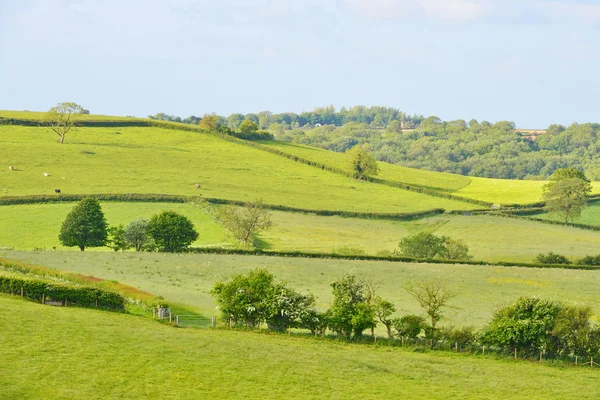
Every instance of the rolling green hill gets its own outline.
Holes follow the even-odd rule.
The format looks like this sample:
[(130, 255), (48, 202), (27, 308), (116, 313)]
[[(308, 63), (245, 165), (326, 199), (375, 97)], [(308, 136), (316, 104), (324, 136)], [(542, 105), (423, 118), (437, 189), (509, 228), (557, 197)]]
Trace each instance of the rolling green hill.
[[(372, 256), (383, 250), (390, 252), (398, 249), (398, 242), (403, 237), (423, 230), (464, 240), (476, 260), (524, 262), (532, 262), (537, 255), (551, 250), (575, 258), (600, 253), (600, 232), (540, 223), (524, 220), (482, 215), (473, 216), (441, 215), (410, 221), (391, 221), (319, 216), (311, 214), (280, 212), (272, 212), (274, 227), (261, 234), (259, 244), (264, 250), (287, 251), (300, 251), (330, 253), (337, 248), (345, 246), (358, 247)], [(0, 229), (0, 246), (24, 250), (37, 248), (66, 250), (58, 241), (59, 227), (75, 203), (0, 206), (0, 220), (6, 226), (12, 226), (10, 230)], [(211, 218), (202, 207), (191, 204), (102, 202), (102, 207), (111, 225), (126, 224), (136, 218), (148, 218), (164, 210), (172, 210), (188, 216), (196, 226), (200, 236), (193, 246), (208, 246), (231, 247), (222, 227)]]
[(4, 325), (0, 337), (3, 358), (0, 367), (0, 397), (4, 399), (66, 399), (147, 398), (176, 399), (287, 398), (292, 399), (353, 398), (374, 399), (383, 397), (445, 399), (518, 398), (529, 399), (562, 398), (595, 399), (599, 395), (596, 370), (556, 367), (449, 353), (418, 353), (394, 348), (341, 344), (298, 337), (277, 336), (217, 330), (173, 329), (148, 319), (92, 310), (48, 307), (0, 295), (0, 321), (20, 321)]
[[(377, 177), (385, 180), (430, 188), (444, 192), (450, 192), (454, 195), (499, 204), (527, 204), (541, 201), (542, 192), (541, 188), (546, 182), (542, 181), (498, 179), (471, 177), (441, 172), (435, 172), (404, 167), (379, 161), (380, 172)], [(277, 141), (264, 141), (260, 143), (287, 153), (313, 161), (339, 168), (344, 168), (344, 154), (317, 148)], [(600, 182), (593, 182), (593, 193), (600, 193)]]
[[(64, 145), (57, 144), (54, 136), (46, 128), (15, 126), (0, 126), (0, 158), (7, 165), (0, 169), (0, 196), (15, 195), (52, 194), (57, 187), (65, 193), (164, 193), (190, 195), (249, 201), (262, 198), (266, 203), (313, 209), (383, 212), (403, 212), (421, 211), (435, 208), (454, 209), (471, 209), (477, 207), (472, 204), (430, 196), (377, 184), (359, 181), (292, 161), (257, 149), (223, 140), (216, 136), (202, 133), (140, 127), (132, 128), (95, 128), (83, 127), (68, 135)], [(15, 166), (15, 171), (8, 171), (8, 165)], [(201, 189), (196, 189), (195, 183), (200, 184)]]

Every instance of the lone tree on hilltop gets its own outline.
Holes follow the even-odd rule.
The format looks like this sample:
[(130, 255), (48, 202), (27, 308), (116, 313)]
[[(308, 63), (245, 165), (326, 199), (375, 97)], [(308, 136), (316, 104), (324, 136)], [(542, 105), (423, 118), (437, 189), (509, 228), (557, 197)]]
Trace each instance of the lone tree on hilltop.
[(224, 206), (217, 211), (217, 219), (234, 239), (237, 240), (242, 247), (247, 247), (253, 244), (257, 236), (260, 232), (269, 228), (272, 226), (271, 214), (264, 206), (261, 199), (254, 202), (244, 207), (230, 206)]
[(566, 222), (572, 221), (580, 216), (582, 211), (587, 205), (587, 200), (588, 196), (591, 192), (591, 184), (582, 171), (572, 168), (557, 169), (550, 178), (550, 181), (542, 187), (543, 191), (543, 199), (546, 203), (545, 209), (550, 213), (558, 215)]
[(379, 171), (379, 168), (376, 161), (368, 151), (359, 146), (355, 146), (346, 152), (346, 169), (355, 179), (365, 179), (369, 176), (377, 175)]
[(175, 212), (169, 211), (165, 211), (160, 214), (154, 215), (150, 220), (148, 226), (148, 233), (154, 240), (159, 251), (166, 252), (182, 252), (193, 242), (198, 238), (198, 234), (194, 227), (193, 223), (186, 217)]
[(82, 252), (87, 247), (101, 247), (106, 245), (108, 236), (107, 229), (108, 225), (98, 200), (93, 198), (85, 198), (78, 203), (67, 216), (62, 224), (59, 239), (63, 245), (69, 247), (78, 246)]
[(85, 114), (90, 112), (74, 102), (62, 102), (51, 108), (45, 115), (45, 120), (49, 125), (50, 129), (59, 136), (59, 143), (63, 143), (67, 133), (74, 128), (77, 115)]

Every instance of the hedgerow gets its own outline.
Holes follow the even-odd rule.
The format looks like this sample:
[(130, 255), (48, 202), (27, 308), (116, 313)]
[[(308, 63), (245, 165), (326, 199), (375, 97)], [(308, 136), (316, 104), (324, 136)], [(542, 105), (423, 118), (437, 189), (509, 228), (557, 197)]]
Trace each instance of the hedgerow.
[(125, 312), (126, 299), (118, 293), (111, 292), (103, 289), (91, 287), (82, 287), (63, 284), (58, 284), (36, 279), (32, 279), (8, 276), (0, 276), (0, 292), (13, 295), (22, 295), (24, 298), (41, 303), (43, 299), (50, 300), (59, 301), (66, 305), (90, 308), (97, 308), (121, 312)]

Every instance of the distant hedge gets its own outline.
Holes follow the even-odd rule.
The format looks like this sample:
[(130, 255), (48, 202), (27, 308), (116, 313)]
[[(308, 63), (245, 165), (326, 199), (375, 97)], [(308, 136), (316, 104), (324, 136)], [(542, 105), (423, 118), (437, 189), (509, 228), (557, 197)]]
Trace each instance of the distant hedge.
[(25, 298), (41, 303), (43, 298), (50, 300), (65, 302), (70, 306), (90, 308), (97, 308), (121, 312), (125, 312), (126, 299), (118, 293), (110, 292), (99, 288), (74, 286), (51, 283), (40, 280), (8, 276), (0, 276), (0, 292), (13, 295), (21, 295)]
[(475, 261), (446, 260), (440, 259), (421, 259), (403, 256), (393, 256), (389, 257), (362, 255), (343, 255), (332, 253), (313, 253), (297, 251), (288, 252), (282, 251), (264, 251), (259, 249), (253, 250), (214, 248), (196, 248), (192, 247), (187, 250), (189, 253), (208, 254), (245, 255), (300, 258), (333, 259), (373, 261), (404, 262), (456, 265), (455, 264), (469, 265), (537, 268), (564, 269), (587, 270), (600, 270), (600, 266), (594, 265), (558, 264), (543, 264), (529, 263), (507, 262), (501, 261), (497, 262)]
[[(101, 201), (134, 202), (152, 202), (183, 203), (195, 201), (204, 201), (211, 204), (219, 204), (244, 206), (249, 204), (249, 202), (215, 198), (206, 198), (198, 196), (192, 196), (161, 194), (141, 194), (131, 193), (127, 194), (66, 194), (17, 196), (0, 196), (0, 206), (7, 205), (30, 204), (72, 202), (78, 201), (86, 197), (93, 197)], [(418, 212), (404, 213), (375, 213), (329, 210), (318, 210), (298, 208), (280, 205), (264, 204), (265, 208), (277, 211), (295, 212), (325, 216), (338, 216), (352, 218), (393, 220), (403, 220), (405, 221), (419, 219), (444, 213), (445, 209), (432, 209)]]

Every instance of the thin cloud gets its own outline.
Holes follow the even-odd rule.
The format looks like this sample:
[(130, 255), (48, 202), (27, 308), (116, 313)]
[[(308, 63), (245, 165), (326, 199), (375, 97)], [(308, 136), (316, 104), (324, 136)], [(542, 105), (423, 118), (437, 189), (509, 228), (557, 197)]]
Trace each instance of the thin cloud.
[(581, 3), (577, 3), (562, 1), (553, 1), (549, 2), (539, 2), (535, 5), (545, 13), (547, 17), (555, 21), (580, 22), (595, 24), (600, 23), (600, 5), (596, 4)]

